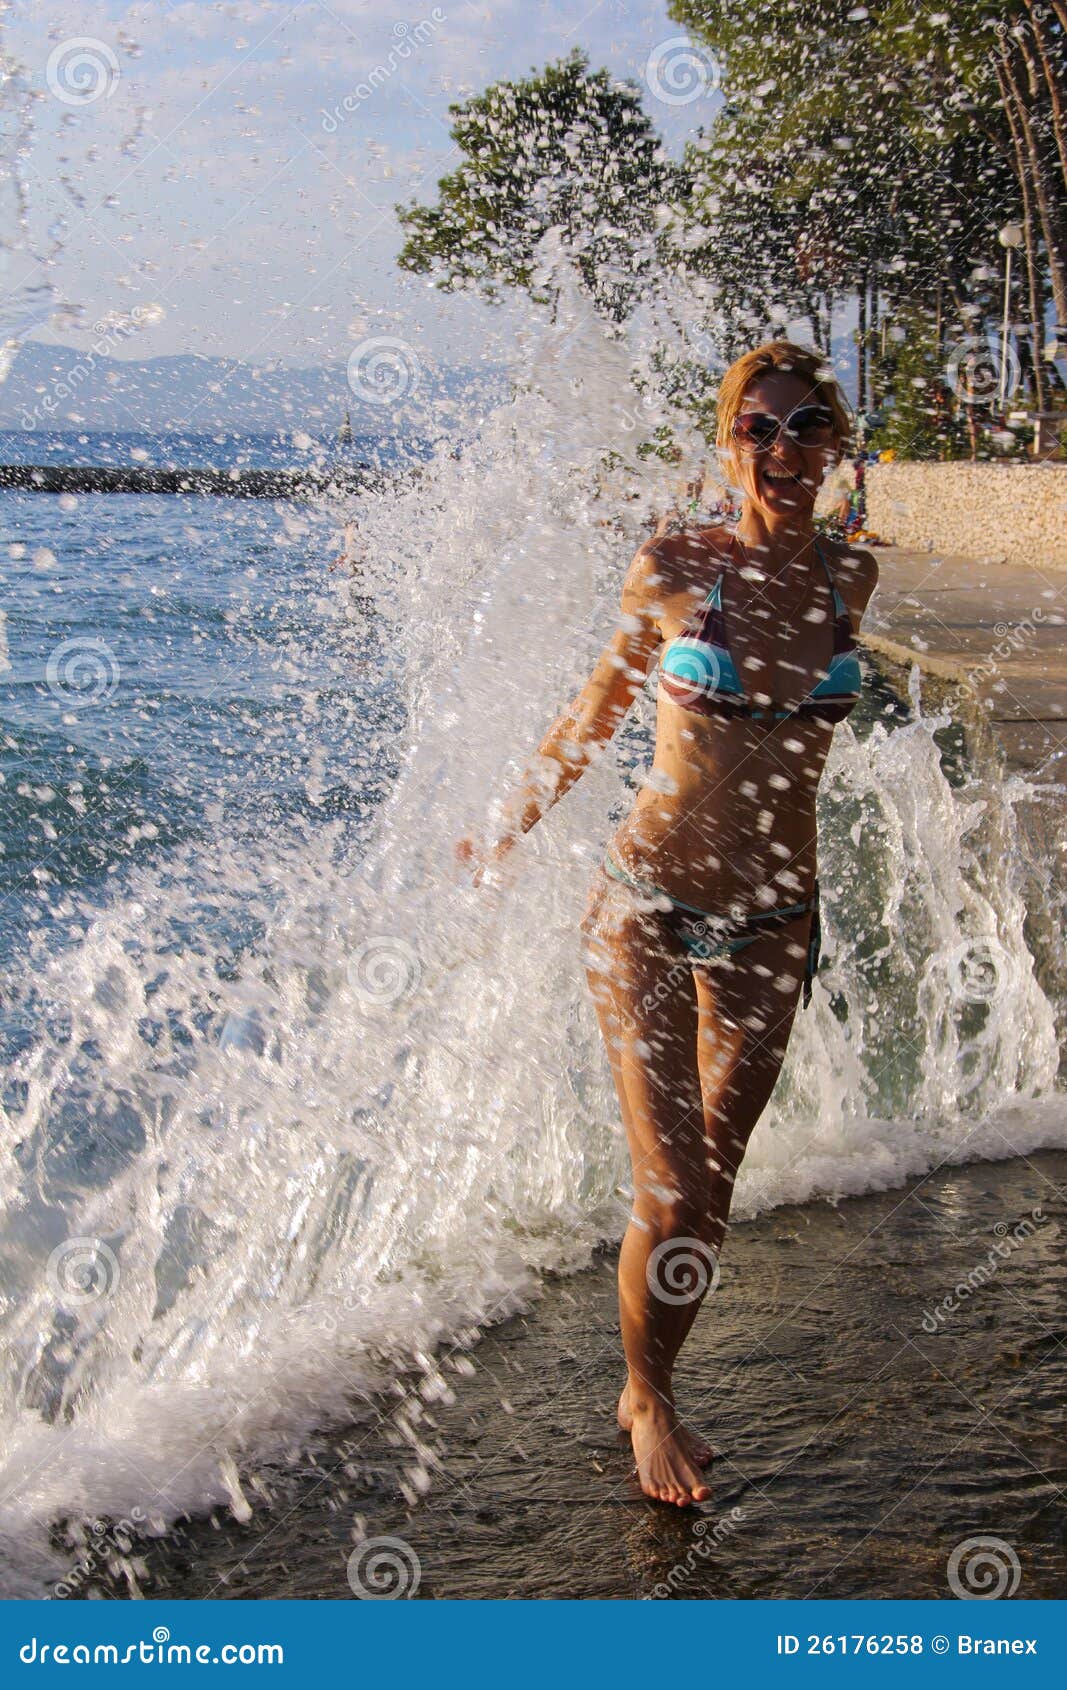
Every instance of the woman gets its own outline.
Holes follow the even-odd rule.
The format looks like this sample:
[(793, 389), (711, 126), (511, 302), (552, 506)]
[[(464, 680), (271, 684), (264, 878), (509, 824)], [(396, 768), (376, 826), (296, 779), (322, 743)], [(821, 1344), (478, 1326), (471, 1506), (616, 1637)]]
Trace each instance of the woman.
[(619, 1258), (620, 1319), (628, 1373), (617, 1416), (631, 1437), (639, 1481), (648, 1496), (683, 1506), (706, 1499), (709, 1447), (679, 1420), (672, 1389), (673, 1366), (708, 1286), (714, 1282), (735, 1180), (748, 1140), (775, 1086), (802, 989), (807, 997), (817, 957), (816, 792), (835, 724), (854, 706), (861, 682), (853, 635), (877, 580), (874, 558), (815, 536), (815, 494), (848, 443), (849, 416), (842, 394), (816, 353), (776, 340), (742, 356), (725, 375), (719, 390), (717, 442), (743, 499), (737, 526), (654, 536), (634, 556), (623, 587), (619, 626), (580, 693), (547, 733), (537, 762), (504, 806), (504, 833), (490, 849), (462, 840), (457, 853), (479, 878), (574, 782), (619, 726), (658, 651), (657, 743), (652, 770), (608, 848), (583, 920), (589, 980), (614, 1079), (633, 1164), (634, 1204)]

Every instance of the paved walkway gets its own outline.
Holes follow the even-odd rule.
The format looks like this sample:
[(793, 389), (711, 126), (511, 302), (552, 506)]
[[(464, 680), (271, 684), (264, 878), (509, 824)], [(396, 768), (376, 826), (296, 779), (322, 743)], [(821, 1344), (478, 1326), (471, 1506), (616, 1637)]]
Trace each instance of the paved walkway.
[(1054, 752), (1067, 753), (1067, 568), (1050, 565), (997, 565), (933, 553), (923, 554), (886, 547), (875, 549), (881, 579), (864, 622), (865, 643), (898, 662), (914, 663), (944, 678), (969, 682), (980, 698), (1012, 765), (1035, 768)]

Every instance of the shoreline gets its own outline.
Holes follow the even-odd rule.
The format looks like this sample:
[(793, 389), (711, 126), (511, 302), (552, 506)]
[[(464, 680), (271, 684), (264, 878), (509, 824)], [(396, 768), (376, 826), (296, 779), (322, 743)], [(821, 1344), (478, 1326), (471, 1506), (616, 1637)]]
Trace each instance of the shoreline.
[(419, 1429), (435, 1463), (428, 1493), (406, 1501), (400, 1489), (411, 1448), (398, 1448), (391, 1418), (371, 1411), (288, 1474), (263, 1475), (271, 1495), (243, 1526), (228, 1515), (184, 1523), (159, 1543), (138, 1543), (136, 1590), (110, 1578), (95, 1594), (160, 1598), (352, 1598), (345, 1567), (357, 1541), (389, 1537), (419, 1599), (952, 1598), (946, 1571), (951, 1552), (974, 1535), (996, 1536), (1020, 1567), (1019, 1598), (1054, 1598), (1067, 1571), (1060, 1511), (1067, 1470), (1061, 1431), (1067, 1356), (1056, 1276), (1067, 1219), (1067, 1151), (1041, 1151), (1002, 1162), (943, 1167), (890, 1192), (786, 1207), (730, 1228), (720, 1286), (701, 1312), (678, 1370), (679, 1403), (714, 1442), (713, 1501), (686, 1511), (646, 1501), (633, 1481), (627, 1442), (612, 1427), (623, 1362), (615, 1308), (614, 1249), (572, 1279), (550, 1279), (533, 1308), (488, 1330), (464, 1357), (470, 1373), (456, 1377), (454, 1402), (428, 1404)]

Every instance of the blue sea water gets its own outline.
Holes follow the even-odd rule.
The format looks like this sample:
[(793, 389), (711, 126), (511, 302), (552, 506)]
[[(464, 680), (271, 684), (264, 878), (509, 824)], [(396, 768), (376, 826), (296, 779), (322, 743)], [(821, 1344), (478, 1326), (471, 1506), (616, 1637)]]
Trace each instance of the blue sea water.
[(350, 443), (337, 440), (336, 430), (317, 436), (286, 430), (257, 434), (233, 433), (221, 430), (160, 432), (147, 435), (138, 431), (66, 429), (0, 429), (0, 464), (128, 466), (135, 463), (153, 467), (199, 468), (290, 469), (303, 467), (311, 459), (322, 457), (327, 463), (363, 462), (385, 469), (422, 453), (420, 443), (384, 435), (354, 435)]
[[(272, 502), (169, 496), (70, 496), (0, 491), (0, 805), (0, 964), (30, 963), (39, 944), (60, 945), (82, 930), (85, 908), (118, 889), (126, 873), (223, 824), (229, 832), (334, 816), (357, 822), (374, 804), (390, 771), (389, 743), (403, 716), (386, 674), (377, 621), (347, 593), (347, 576), (330, 568), (339, 544), (336, 513)], [(284, 461), (276, 439), (183, 439), (189, 462), (269, 464)], [(53, 437), (55, 461), (128, 462), (131, 438), (67, 436)], [(140, 442), (154, 462), (169, 462), (176, 443), (158, 437)], [(6, 441), (0, 437), (0, 460), (13, 461)]]

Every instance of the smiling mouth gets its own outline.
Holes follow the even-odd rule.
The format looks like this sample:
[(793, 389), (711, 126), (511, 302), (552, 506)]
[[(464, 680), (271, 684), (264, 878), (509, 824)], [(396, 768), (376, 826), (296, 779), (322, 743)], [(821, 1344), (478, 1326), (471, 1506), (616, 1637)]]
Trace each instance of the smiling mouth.
[(802, 486), (800, 478), (787, 471), (778, 471), (764, 470), (764, 480), (773, 485), (789, 486), (793, 485)]

